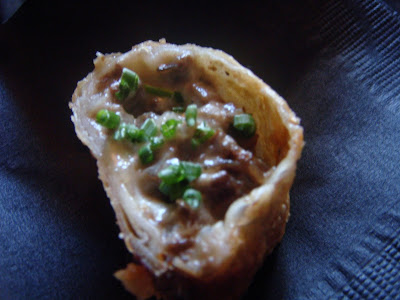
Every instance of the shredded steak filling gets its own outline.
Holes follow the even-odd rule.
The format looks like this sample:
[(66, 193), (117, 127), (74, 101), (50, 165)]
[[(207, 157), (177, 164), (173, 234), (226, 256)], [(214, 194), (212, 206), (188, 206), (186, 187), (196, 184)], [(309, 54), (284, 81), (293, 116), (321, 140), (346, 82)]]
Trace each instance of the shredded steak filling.
[[(253, 148), (257, 141), (257, 134), (249, 138), (238, 135), (232, 129), (233, 117), (244, 112), (241, 108), (237, 108), (231, 103), (224, 103), (214, 91), (212, 85), (200, 81), (193, 81), (193, 74), (188, 74), (187, 65), (191, 59), (185, 59), (175, 63), (160, 65), (157, 72), (168, 90), (179, 91), (183, 94), (184, 103), (176, 103), (176, 99), (152, 95), (146, 92), (143, 86), (147, 82), (143, 82), (134, 96), (121, 102), (114, 98), (114, 105), (121, 105), (125, 111), (133, 116), (133, 124), (139, 127), (149, 118), (153, 118), (159, 129), (166, 120), (173, 119), (181, 121), (177, 129), (176, 137), (165, 140), (165, 144), (155, 153), (154, 161), (148, 165), (142, 164), (137, 160), (134, 171), (140, 174), (134, 183), (123, 183), (129, 188), (138, 189), (149, 201), (165, 207), (168, 213), (162, 213), (158, 216), (149, 213), (149, 217), (169, 228), (168, 233), (168, 244), (167, 248), (170, 253), (178, 253), (193, 245), (191, 240), (204, 225), (211, 224), (223, 219), (228, 208), (234, 200), (244, 195), (262, 183), (270, 167), (253, 155)], [(202, 205), (196, 209), (191, 209), (181, 198), (172, 203), (159, 190), (160, 180), (157, 175), (171, 160), (177, 158), (182, 161), (189, 161), (200, 164), (202, 168), (202, 175), (192, 182), (191, 186), (202, 193)], [(187, 126), (184, 113), (177, 113), (172, 111), (173, 107), (180, 106), (185, 108), (192, 103), (198, 106), (197, 124), (204, 122), (215, 131), (214, 136), (197, 147), (192, 147), (191, 142), (195, 128)], [(117, 66), (115, 71), (110, 73), (102, 82), (107, 83), (110, 94), (114, 95), (118, 88), (118, 81), (122, 68)], [(137, 146), (129, 145), (124, 141), (124, 147), (137, 153)], [(111, 142), (116, 148), (120, 140)], [(133, 172), (128, 168), (120, 168), (125, 172)]]

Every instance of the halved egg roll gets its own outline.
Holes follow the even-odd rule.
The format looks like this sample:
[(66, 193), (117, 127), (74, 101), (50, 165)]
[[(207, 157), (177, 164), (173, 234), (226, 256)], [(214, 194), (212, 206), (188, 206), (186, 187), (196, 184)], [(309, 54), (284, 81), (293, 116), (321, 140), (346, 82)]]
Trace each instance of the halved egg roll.
[(299, 120), (282, 98), (260, 79), (224, 52), (191, 44), (179, 45), (148, 41), (135, 46), (127, 53), (97, 54), (94, 71), (78, 83), (70, 104), (73, 113), (72, 120), (78, 137), (90, 150), (97, 162), (100, 179), (115, 211), (122, 238), (133, 256), (132, 263), (115, 274), (128, 290), (141, 300), (154, 296), (165, 299), (238, 299), (243, 295), (264, 259), (282, 239), (289, 214), (289, 192), (303, 145), (303, 131)]

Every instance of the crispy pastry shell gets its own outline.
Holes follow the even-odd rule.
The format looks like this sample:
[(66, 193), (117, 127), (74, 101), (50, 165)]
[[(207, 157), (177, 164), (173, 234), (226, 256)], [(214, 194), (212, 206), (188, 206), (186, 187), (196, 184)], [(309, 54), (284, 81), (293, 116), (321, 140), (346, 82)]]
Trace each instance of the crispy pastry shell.
[[(116, 273), (116, 277), (122, 281), (125, 287), (139, 298), (147, 298), (154, 295), (168, 299), (236, 299), (242, 295), (250, 283), (252, 278), (262, 263), (265, 255), (270, 253), (281, 239), (284, 233), (289, 214), (289, 191), (295, 175), (296, 163), (300, 157), (303, 144), (303, 131), (299, 120), (282, 98), (265, 83), (227, 54), (221, 51), (189, 44), (180, 46), (161, 42), (148, 41), (133, 47), (131, 51), (123, 54), (98, 55), (95, 61), (95, 70), (78, 84), (70, 104), (73, 114), (72, 118), (78, 136), (84, 144), (88, 146), (97, 161), (100, 178), (114, 209), (126, 246), (134, 255), (136, 263), (129, 264), (127, 268)], [(121, 187), (118, 176), (110, 165), (111, 155), (104, 151), (108, 141), (101, 129), (93, 120), (93, 111), (106, 106), (109, 95), (101, 88), (109, 74), (118, 67), (127, 67), (133, 69), (142, 78), (156, 85), (155, 71), (160, 64), (167, 64), (184, 57), (190, 57), (192, 66), (204, 82), (209, 82), (224, 102), (230, 102), (252, 114), (257, 124), (258, 140), (255, 149), (255, 155), (272, 167), (265, 179), (263, 184), (232, 203), (226, 213), (224, 219), (217, 222), (200, 231), (192, 248), (181, 255), (166, 260), (160, 258), (163, 253), (163, 244), (160, 233), (165, 229), (147, 223), (140, 211), (132, 202), (147, 201), (139, 194), (129, 193)]]

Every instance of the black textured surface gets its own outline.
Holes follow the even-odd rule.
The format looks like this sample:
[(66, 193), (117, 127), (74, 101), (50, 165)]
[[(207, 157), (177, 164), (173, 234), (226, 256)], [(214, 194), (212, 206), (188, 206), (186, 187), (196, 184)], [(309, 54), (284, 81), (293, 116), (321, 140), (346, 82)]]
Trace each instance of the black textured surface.
[(0, 267), (0, 299), (130, 298), (112, 274), (131, 259), (119, 238), (114, 214), (98, 179), (95, 163), (89, 152), (75, 136), (68, 104), (77, 82), (92, 70), (92, 61), (97, 50), (105, 53), (129, 50), (131, 46), (144, 40), (164, 38), (173, 43), (194, 43), (221, 49), (232, 55), (278, 91), (300, 117), (305, 130), (306, 144), (291, 194), (291, 216), (284, 239), (259, 272), (244, 299), (400, 298), (399, 230), (400, 226), (400, 150), (400, 25), (398, 1), (359, 0), (345, 1), (270, 1), (263, 5), (246, 4), (215, 7), (202, 2), (196, 6), (148, 3), (125, 1), (74, 1), (62, 2), (30, 0), (26, 2), (8, 22), (0, 27)]
[(12, 16), (20, 7), (25, 1), (26, 0), (0, 0), (0, 23), (5, 23), (8, 19), (12, 17)]

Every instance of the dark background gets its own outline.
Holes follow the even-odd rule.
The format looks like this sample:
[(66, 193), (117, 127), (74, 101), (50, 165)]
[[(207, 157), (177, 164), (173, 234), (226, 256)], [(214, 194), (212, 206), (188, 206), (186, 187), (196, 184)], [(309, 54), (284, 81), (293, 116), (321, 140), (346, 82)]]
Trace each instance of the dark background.
[[(94, 159), (75, 136), (68, 105), (77, 82), (91, 72), (96, 51), (104, 53), (128, 51), (133, 45), (146, 40), (164, 38), (173, 43), (191, 43), (220, 49), (232, 55), (280, 93), (303, 121), (306, 144), (291, 194), (291, 216), (284, 239), (259, 271), (245, 299), (321, 299), (331, 297), (400, 298), (400, 221), (399, 186), (400, 40), (399, 1), (267, 1), (263, 5), (251, 3), (220, 5), (213, 3), (155, 3), (148, 1), (50, 1), (28, 0), (0, 29), (0, 299), (130, 298), (112, 274), (132, 259), (120, 240), (114, 214), (99, 180)], [(0, 8), (4, 10), (6, 1), (2, 1)]]

